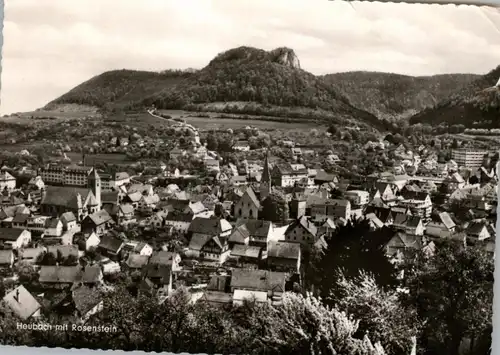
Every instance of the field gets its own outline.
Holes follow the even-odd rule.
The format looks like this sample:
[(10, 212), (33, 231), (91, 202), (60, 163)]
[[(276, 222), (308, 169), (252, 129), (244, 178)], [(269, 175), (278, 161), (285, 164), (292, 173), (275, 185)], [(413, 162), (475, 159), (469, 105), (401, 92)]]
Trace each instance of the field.
[(248, 115), (249, 119), (234, 118), (226, 117), (222, 118), (221, 115), (238, 117), (238, 115), (231, 115), (207, 112), (200, 115), (205, 117), (199, 117), (196, 113), (176, 110), (160, 110), (161, 113), (169, 115), (173, 118), (183, 118), (187, 123), (191, 124), (201, 130), (224, 129), (236, 129), (248, 126), (254, 127), (261, 130), (278, 129), (291, 129), (295, 128), (308, 129), (316, 125), (314, 124), (299, 122), (289, 122), (272, 120), (266, 120), (265, 117), (252, 116)]

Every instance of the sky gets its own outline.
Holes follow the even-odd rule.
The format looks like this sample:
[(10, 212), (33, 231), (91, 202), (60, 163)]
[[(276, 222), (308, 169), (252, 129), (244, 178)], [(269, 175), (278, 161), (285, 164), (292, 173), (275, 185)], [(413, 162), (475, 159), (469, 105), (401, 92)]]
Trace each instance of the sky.
[(428, 75), (444, 73), (486, 73), (500, 64), (500, 11), (491, 8), (468, 6), (336, 1), (316, 0), (101, 0), (6, 0), (5, 9), (0, 114), (35, 110), (79, 84), (105, 71), (117, 69), (163, 70), (168, 69), (202, 68), (215, 56), (224, 50), (243, 45), (256, 47), (268, 50), (283, 46), (294, 48), (303, 69), (316, 74), (361, 70), (392, 72), (413, 75)]

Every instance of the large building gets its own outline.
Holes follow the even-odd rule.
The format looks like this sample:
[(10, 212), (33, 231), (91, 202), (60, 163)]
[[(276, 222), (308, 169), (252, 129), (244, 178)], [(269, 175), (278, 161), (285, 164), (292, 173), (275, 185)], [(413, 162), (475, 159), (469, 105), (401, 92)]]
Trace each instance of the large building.
[(485, 155), (490, 153), (486, 150), (464, 149), (453, 149), (452, 152), (452, 159), (457, 163), (459, 167), (474, 168), (478, 168), (482, 165)]
[(93, 167), (77, 166), (67, 166), (56, 164), (50, 164), (42, 168), (41, 167), (39, 174), (44, 182), (45, 184), (52, 185), (80, 186), (87, 186), (88, 182), (88, 176)]

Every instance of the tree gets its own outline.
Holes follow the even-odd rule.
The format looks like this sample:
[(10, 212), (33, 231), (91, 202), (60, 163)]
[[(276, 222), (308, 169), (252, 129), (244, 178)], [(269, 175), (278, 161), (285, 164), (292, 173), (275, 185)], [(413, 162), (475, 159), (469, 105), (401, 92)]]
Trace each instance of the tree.
[(452, 142), (451, 148), (453, 149), (457, 149), (459, 145), (458, 142), (456, 138), (454, 138)]
[(358, 331), (362, 334), (369, 334), (372, 341), (380, 342), (386, 351), (390, 354), (409, 354), (412, 346), (411, 338), (417, 336), (419, 328), (415, 310), (413, 306), (405, 307), (400, 301), (398, 292), (392, 290), (386, 291), (379, 287), (372, 276), (364, 272), (360, 272), (359, 276), (350, 280), (342, 276), (337, 282), (339, 289), (342, 296), (337, 299), (335, 307), (344, 310), (349, 314), (355, 317), (359, 322), (359, 327)]
[(289, 211), (288, 204), (283, 194), (276, 191), (273, 191), (262, 203), (262, 219), (266, 220), (279, 223), (283, 223), (287, 221), (289, 217)]
[(344, 226), (339, 226), (326, 240), (327, 247), (319, 263), (318, 269), (320, 270), (321, 280), (318, 288), (321, 292), (322, 298), (330, 297), (330, 302), (334, 304), (337, 291), (335, 286), (340, 277), (345, 277), (349, 279), (359, 275), (359, 271), (364, 270), (372, 274), (379, 285), (385, 287), (396, 283), (394, 266), (389, 261), (386, 256), (384, 247), (394, 235), (394, 231), (388, 228), (383, 228), (372, 231), (368, 220), (358, 220), (350, 221)]
[[(425, 323), (421, 340), (423, 347), (435, 353), (446, 354), (457, 354), (463, 337), (468, 337), (474, 341), (481, 337), (491, 329), (492, 321), (493, 287), (493, 273), (494, 267), (493, 258), (479, 247), (465, 246), (452, 242), (445, 242), (440, 244), (435, 253), (430, 259), (422, 252), (417, 252), (414, 258), (411, 258), (405, 268), (406, 278), (406, 286), (409, 291), (406, 301), (417, 306), (418, 315)], [(473, 353), (478, 354), (474, 349)]]
[(241, 353), (249, 353), (258, 354), (265, 353), (288, 354), (368, 354), (372, 355), (385, 353), (380, 343), (373, 344), (366, 335), (360, 339), (354, 336), (358, 330), (358, 322), (337, 309), (325, 307), (319, 300), (309, 295), (305, 297), (291, 293), (284, 293), (281, 306), (262, 305), (249, 301), (234, 311), (243, 313), (238, 326), (244, 329), (245, 339), (248, 343), (247, 350)]

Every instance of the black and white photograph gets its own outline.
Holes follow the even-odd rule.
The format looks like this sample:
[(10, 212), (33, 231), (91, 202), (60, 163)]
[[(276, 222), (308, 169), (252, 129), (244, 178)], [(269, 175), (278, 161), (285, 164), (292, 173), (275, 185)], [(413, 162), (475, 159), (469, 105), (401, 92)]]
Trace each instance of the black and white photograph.
[(400, 355), (491, 355), (493, 295), (500, 137), (500, 11), (492, 6), (446, 5), (312, 0), (11, 0), (4, 4), (0, 118), (0, 345), (78, 349), (217, 354)]

